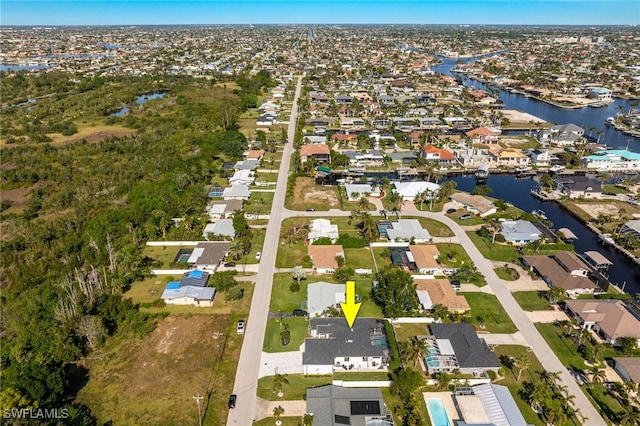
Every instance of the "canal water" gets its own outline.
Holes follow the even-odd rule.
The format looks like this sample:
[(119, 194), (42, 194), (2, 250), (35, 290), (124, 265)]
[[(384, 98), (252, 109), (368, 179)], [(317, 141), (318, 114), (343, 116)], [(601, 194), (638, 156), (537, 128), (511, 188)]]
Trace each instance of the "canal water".
[[(541, 209), (546, 213), (547, 217), (553, 224), (553, 229), (569, 228), (578, 238), (574, 243), (576, 253), (582, 254), (586, 251), (597, 250), (613, 263), (609, 271), (609, 280), (632, 295), (640, 292), (640, 272), (634, 262), (610, 247), (604, 246), (598, 242), (596, 235), (580, 222), (561, 208), (557, 203), (550, 201), (542, 201), (531, 196), (530, 191), (540, 186), (536, 181), (530, 178), (524, 179), (517, 178), (512, 175), (491, 175), (486, 184), (493, 190), (488, 196), (506, 201), (524, 211), (530, 212), (537, 209)], [(472, 192), (476, 184), (474, 176), (460, 176), (448, 179), (457, 182), (457, 189), (467, 192)]]
[[(626, 113), (632, 108), (638, 108), (638, 101), (619, 99), (615, 99), (614, 102), (605, 107), (596, 108), (588, 107), (573, 109), (560, 108), (535, 99), (516, 94), (500, 89), (500, 97), (504, 104), (506, 109), (512, 109), (524, 111), (548, 122), (559, 124), (573, 123), (579, 126), (585, 126), (585, 134), (598, 138), (598, 130), (603, 132), (600, 138), (600, 142), (612, 148), (621, 149), (628, 147), (630, 151), (640, 152), (640, 138), (626, 135), (610, 126), (606, 126), (605, 122), (608, 117), (614, 117), (618, 112)], [(455, 74), (450, 71), (455, 66), (457, 59), (445, 58), (439, 58), (444, 62), (432, 68), (436, 72), (455, 77), (459, 75), (463, 80), (464, 85), (487, 91), (489, 89), (486, 84), (472, 80), (461, 74)], [(466, 58), (463, 62), (468, 62), (471, 60)]]
[[(166, 92), (156, 92), (148, 94), (144, 94), (137, 97), (134, 102), (139, 105), (143, 104), (151, 100), (163, 98), (166, 94)], [(110, 116), (114, 116), (118, 117), (126, 115), (130, 110), (128, 106), (126, 106), (110, 114)]]

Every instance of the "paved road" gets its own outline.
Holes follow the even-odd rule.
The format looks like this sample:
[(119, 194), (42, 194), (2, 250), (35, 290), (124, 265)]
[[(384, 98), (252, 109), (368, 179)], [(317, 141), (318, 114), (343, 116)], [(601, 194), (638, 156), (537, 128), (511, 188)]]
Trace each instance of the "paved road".
[(236, 409), (230, 410), (227, 425), (238, 425), (243, 426), (250, 425), (256, 418), (256, 403), (257, 383), (259, 374), (260, 360), (268, 315), (278, 243), (281, 224), (283, 217), (286, 188), (290, 162), (293, 151), (293, 145), (297, 115), (297, 103), (301, 89), (301, 78), (299, 76), (288, 129), (288, 138), (289, 142), (285, 145), (272, 206), (271, 215), (267, 229), (249, 315), (248, 319), (234, 385), (234, 392), (237, 396)]

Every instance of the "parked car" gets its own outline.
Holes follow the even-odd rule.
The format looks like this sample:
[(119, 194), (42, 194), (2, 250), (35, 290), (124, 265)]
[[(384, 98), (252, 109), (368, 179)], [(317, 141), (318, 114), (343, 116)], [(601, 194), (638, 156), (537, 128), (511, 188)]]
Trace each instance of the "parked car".
[(293, 312), (293, 316), (296, 317), (306, 317), (308, 314), (308, 312), (300, 309), (294, 309)]
[(245, 320), (239, 320), (237, 324), (237, 334), (244, 334), (245, 330)]
[(228, 408), (231, 409), (235, 408), (237, 397), (237, 395), (235, 394), (231, 394), (228, 401)]
[(465, 214), (461, 216), (458, 218), (461, 220), (466, 220), (471, 218), (471, 215), (469, 214)]
[(451, 208), (447, 210), (446, 213), (449, 214), (455, 213), (458, 210), (454, 208)]
[(236, 263), (234, 262), (226, 262), (225, 264), (224, 262), (224, 267), (235, 267), (236, 265)]
[(261, 256), (261, 252), (257, 252), (255, 256), (256, 260), (260, 260)]
[(311, 212), (315, 212), (315, 209), (313, 208), (307, 208), (306, 211)]
[(451, 280), (450, 283), (453, 289), (457, 291), (460, 290), (461, 282), (458, 280)]

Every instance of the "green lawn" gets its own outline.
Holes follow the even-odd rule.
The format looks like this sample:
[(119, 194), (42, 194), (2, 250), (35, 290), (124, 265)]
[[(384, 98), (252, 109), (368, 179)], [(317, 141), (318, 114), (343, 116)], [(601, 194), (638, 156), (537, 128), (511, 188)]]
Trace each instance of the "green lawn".
[(603, 416), (605, 420), (609, 419), (609, 423), (617, 421), (619, 414), (623, 413), (623, 408), (619, 401), (611, 395), (601, 383), (590, 383), (592, 384), (583, 385), (582, 387), (591, 398), (597, 404), (599, 411)]
[(179, 247), (173, 246), (145, 246), (142, 251), (142, 255), (154, 259), (162, 264), (157, 267), (162, 268), (170, 268), (170, 265), (174, 260), (180, 248), (191, 249), (197, 247), (194, 245), (192, 246), (183, 246)]
[(468, 231), (467, 234), (471, 240), (485, 258), (498, 261), (516, 263), (518, 262), (519, 255), (516, 251), (516, 246), (501, 244), (495, 244), (491, 242), (491, 239), (482, 237), (477, 234), (476, 231)]
[(386, 250), (388, 250), (384, 247), (374, 247), (373, 250), (374, 255), (378, 269), (378, 270), (382, 270), (385, 266), (389, 266), (392, 264), (390, 259), (382, 257), (382, 253)]
[(521, 291), (512, 293), (513, 296), (523, 310), (528, 311), (534, 311), (545, 310), (548, 305), (548, 301), (542, 293), (546, 293), (547, 292), (535, 291)]
[(450, 243), (437, 243), (436, 245), (440, 253), (438, 260), (442, 265), (453, 268), (458, 268), (473, 265), (473, 262), (464, 249), (462, 245)]
[(449, 227), (443, 223), (433, 219), (420, 217), (418, 219), (423, 227), (429, 232), (432, 237), (452, 237), (455, 235)]
[(583, 359), (577, 352), (577, 348), (573, 342), (562, 335), (562, 331), (561, 328), (552, 324), (540, 323), (536, 323), (535, 326), (560, 360), (565, 367), (581, 370), (587, 369)]
[(401, 342), (416, 336), (422, 336), (430, 334), (427, 324), (407, 323), (403, 323), (401, 324), (394, 324), (393, 327), (396, 337), (397, 341)]
[(335, 371), (333, 375), (333, 380), (356, 381), (384, 381), (389, 380), (389, 376), (386, 371), (372, 372), (355, 372), (339, 371)]
[[(524, 381), (531, 381), (537, 378), (536, 372), (541, 372), (545, 370), (533, 353), (529, 351), (525, 347), (517, 345), (500, 345), (493, 348), (494, 352), (503, 365), (505, 372), (505, 376), (496, 384), (507, 386), (526, 421), (530, 424), (544, 426), (544, 421), (536, 414), (528, 403), (521, 397), (519, 392)], [(511, 365), (508, 358), (515, 358), (524, 355), (530, 360), (530, 367), (522, 372), (519, 383), (516, 379), (519, 372), (518, 368)]]
[(344, 249), (345, 255), (345, 259), (346, 265), (355, 269), (374, 269), (373, 262), (369, 248), (350, 248)]
[[(245, 213), (250, 214), (268, 214), (271, 210), (271, 208), (274, 196), (274, 192), (257, 192), (253, 191), (249, 200), (244, 203), (244, 209)], [(272, 189), (275, 187), (264, 187), (264, 189)], [(277, 174), (273, 174), (274, 176)]]
[(471, 308), (470, 315), (470, 322), (479, 330), (481, 321), (478, 317), (481, 317), (485, 326), (484, 330), (493, 333), (515, 333), (517, 330), (510, 318), (498, 300), (496, 296), (482, 293), (467, 293), (461, 292), (457, 294), (464, 295)]
[(631, 192), (627, 189), (623, 187), (612, 184), (603, 184), (603, 192), (608, 192), (618, 194), (622, 194), (629, 193)]
[(507, 281), (514, 281), (518, 279), (520, 275), (519, 274), (515, 269), (508, 267), (499, 267), (494, 269), (494, 270), (498, 276), (500, 278)]
[(252, 234), (253, 234), (251, 250), (248, 254), (236, 261), (237, 265), (248, 264), (255, 264), (259, 262), (256, 258), (256, 253), (263, 250), (264, 241), (266, 233), (266, 229), (252, 229)]
[(307, 255), (307, 246), (305, 241), (300, 241), (289, 246), (288, 244), (280, 244), (276, 258), (276, 267), (281, 268), (291, 268), (297, 265), (301, 265), (306, 268), (312, 267), (312, 261), (303, 262), (303, 258)]
[(279, 398), (272, 388), (273, 384), (273, 376), (269, 376), (263, 377), (258, 380), (257, 392), (257, 396), (264, 399), (273, 401), (282, 400), (303, 400), (306, 395), (306, 389), (330, 384), (332, 380), (330, 376), (305, 376), (302, 374), (291, 374), (287, 376), (289, 383), (283, 386), (284, 397)]
[[(282, 421), (282, 426), (300, 426), (302, 423), (302, 419), (299, 417), (282, 417), (287, 414), (286, 412), (280, 417), (281, 423)], [(276, 423), (273, 417), (268, 417), (253, 423), (254, 426), (272, 426)]]
[(279, 319), (272, 319), (268, 320), (266, 330), (265, 339), (263, 347), (263, 351), (271, 353), (278, 352), (297, 351), (307, 336), (308, 324), (308, 320), (305, 318), (296, 317), (292, 318), (283, 318), (282, 322), (289, 325), (291, 339), (289, 345), (285, 346), (281, 344), (280, 334), (282, 330)]

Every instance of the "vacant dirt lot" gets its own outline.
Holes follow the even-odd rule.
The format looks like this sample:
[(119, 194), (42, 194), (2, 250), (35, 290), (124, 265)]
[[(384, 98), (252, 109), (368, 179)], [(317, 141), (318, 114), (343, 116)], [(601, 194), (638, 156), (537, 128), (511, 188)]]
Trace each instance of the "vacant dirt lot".
[(316, 185), (313, 178), (309, 177), (299, 177), (296, 181), (293, 200), (293, 209), (302, 210), (312, 207), (318, 210), (324, 210), (340, 208), (340, 205), (335, 187), (324, 187)]
[[(203, 408), (207, 406), (207, 394), (213, 393), (209, 407), (210, 411), (218, 411), (216, 406), (225, 404), (216, 398), (215, 394), (223, 394), (225, 399), (233, 385), (233, 380), (228, 384), (229, 378), (222, 378), (216, 382), (218, 370), (217, 366), (221, 351), (225, 348), (225, 333), (229, 327), (230, 319), (228, 315), (173, 315), (162, 320), (153, 332), (138, 341), (129, 341), (109, 350), (109, 356), (92, 362), (89, 383), (79, 392), (79, 399), (90, 406), (101, 422), (112, 421), (114, 425), (134, 424), (141, 425), (184, 425), (197, 424), (197, 408), (193, 396), (199, 394), (206, 397), (202, 402)], [(217, 418), (213, 424), (224, 423), (225, 419)], [(219, 389), (221, 384), (226, 389)]]
[(619, 207), (613, 203), (609, 204), (605, 203), (600, 204), (590, 203), (576, 203), (575, 205), (584, 211), (588, 214), (593, 218), (597, 218), (600, 214), (607, 215), (617, 216), (619, 212)]

